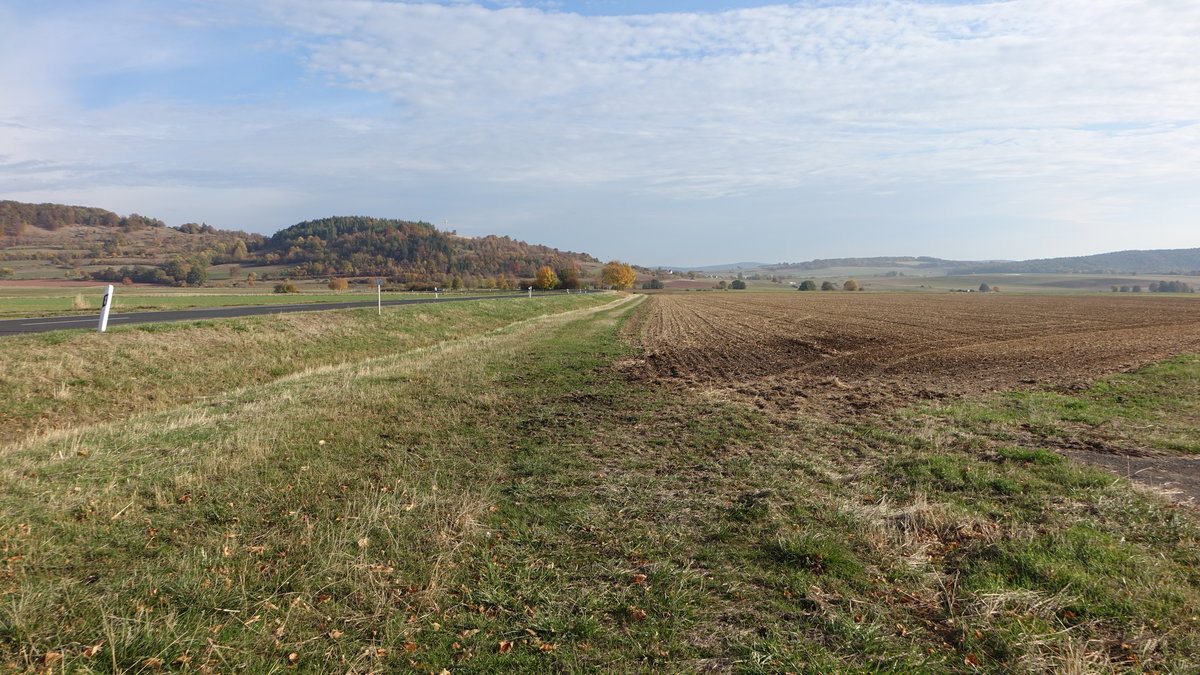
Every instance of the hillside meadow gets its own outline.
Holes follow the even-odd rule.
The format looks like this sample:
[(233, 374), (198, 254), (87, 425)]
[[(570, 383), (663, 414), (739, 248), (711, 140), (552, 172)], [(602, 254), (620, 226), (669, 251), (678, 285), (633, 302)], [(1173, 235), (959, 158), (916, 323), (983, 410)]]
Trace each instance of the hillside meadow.
[(1199, 393), (1200, 358), (1188, 355), (1055, 394), (1055, 407), (1022, 407), (1001, 396), (932, 401), (867, 417), (827, 418), (779, 413), (749, 401), (627, 375), (639, 355), (627, 336), (643, 329), (653, 297), (599, 294), (366, 311), (335, 312), (3, 338), (5, 426), (0, 465), (0, 666), (14, 671), (125, 672), (1189, 672), (1200, 669), (1200, 551), (1195, 513), (1103, 471), (1082, 467), (1029, 440), (1030, 428), (1094, 409), (1135, 435), (1147, 407), (1163, 411), (1160, 422), (1185, 431)]

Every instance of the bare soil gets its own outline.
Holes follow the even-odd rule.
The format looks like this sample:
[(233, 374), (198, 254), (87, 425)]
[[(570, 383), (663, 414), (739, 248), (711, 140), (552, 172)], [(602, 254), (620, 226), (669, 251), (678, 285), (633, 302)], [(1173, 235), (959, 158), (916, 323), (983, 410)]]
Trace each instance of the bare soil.
[(920, 400), (1052, 384), (1071, 386), (1183, 353), (1200, 351), (1200, 302), (1187, 298), (962, 294), (920, 295), (841, 293), (749, 294), (657, 295), (649, 298), (637, 340), (643, 348), (642, 359), (627, 366), (639, 376), (737, 392), (772, 406), (837, 416), (908, 404)]
[[(1074, 389), (1107, 374), (1133, 370), (1149, 363), (1200, 350), (1200, 301), (1189, 298), (1141, 296), (947, 294), (935, 295), (832, 293), (758, 294), (729, 292), (706, 294), (663, 294), (648, 298), (640, 324), (631, 327), (631, 338), (643, 347), (642, 357), (624, 364), (633, 376), (745, 400), (771, 411), (842, 419), (872, 414), (924, 400), (1051, 386)], [(1200, 463), (1192, 459), (1159, 457), (1096, 459), (1106, 454), (1102, 451), (1068, 454), (1193, 499), (1200, 497)]]

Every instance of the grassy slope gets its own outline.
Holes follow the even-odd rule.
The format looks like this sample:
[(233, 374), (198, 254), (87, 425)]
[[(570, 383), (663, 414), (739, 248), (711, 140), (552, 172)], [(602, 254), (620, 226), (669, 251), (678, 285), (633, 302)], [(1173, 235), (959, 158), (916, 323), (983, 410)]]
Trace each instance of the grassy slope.
[(551, 311), (608, 302), (604, 294), (440, 304), (387, 310), (381, 316), (373, 309), (264, 316), (229, 320), (155, 324), (113, 328), (103, 335), (90, 331), (64, 331), (2, 338), (3, 364), (0, 374), (0, 442), (14, 440), (29, 432), (122, 417), (272, 380), (302, 370), (426, 346)]
[[(757, 410), (629, 382), (610, 366), (630, 353), (618, 336), (625, 306), (529, 321), (428, 348), (334, 366), (169, 410), (7, 449), (0, 482), (0, 661), (23, 669), (47, 661), (72, 669), (133, 670), (158, 668), (269, 671), (495, 671), (990, 672), (1131, 669), (1194, 671), (1200, 644), (1197, 530), (1193, 516), (1163, 506), (1107, 475), (1069, 465), (1054, 454), (1003, 435), (1018, 420), (983, 420), (970, 406), (938, 408), (861, 427), (769, 418)], [(1152, 369), (1134, 378), (1152, 399), (1161, 375)], [(1173, 375), (1200, 376), (1195, 358), (1172, 365)]]

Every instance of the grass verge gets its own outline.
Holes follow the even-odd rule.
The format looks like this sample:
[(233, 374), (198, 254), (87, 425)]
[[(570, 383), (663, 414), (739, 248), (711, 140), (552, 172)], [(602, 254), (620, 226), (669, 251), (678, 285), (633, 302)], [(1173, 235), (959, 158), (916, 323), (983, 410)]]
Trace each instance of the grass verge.
[(2, 338), (3, 367), (0, 371), (0, 442), (77, 425), (122, 418), (141, 411), (161, 409), (244, 386), (259, 384), (309, 369), (409, 350), (490, 330), (524, 318), (609, 302), (612, 295), (592, 294), (391, 307), (378, 316), (375, 309), (262, 316), (233, 319), (115, 327), (103, 335), (92, 331), (63, 331)]
[(631, 354), (617, 334), (629, 304), (525, 320), (479, 336), (309, 372), (178, 408), (8, 448), (0, 475), (0, 661), (16, 669), (90, 670), (524, 672), (999, 672), (1192, 671), (1200, 666), (1196, 520), (1103, 473), (1069, 464), (1055, 453), (978, 432), (964, 410), (943, 410), (937, 425), (901, 416), (872, 427), (772, 418), (755, 409), (628, 381), (611, 365)]
[[(264, 289), (163, 289), (147, 290), (144, 286), (132, 289), (116, 285), (112, 311), (116, 313), (217, 307), (349, 302), (373, 302), (376, 298), (374, 287), (338, 292), (305, 288), (302, 294), (272, 294), (269, 284), (263, 283)], [(103, 299), (104, 285), (97, 286), (48, 291), (40, 288), (0, 288), (0, 318), (15, 318), (37, 316), (93, 315), (98, 313)], [(382, 299), (389, 300), (433, 297), (432, 293), (386, 292)], [(514, 295), (515, 291), (496, 291), (480, 290), (455, 292), (461, 296)]]

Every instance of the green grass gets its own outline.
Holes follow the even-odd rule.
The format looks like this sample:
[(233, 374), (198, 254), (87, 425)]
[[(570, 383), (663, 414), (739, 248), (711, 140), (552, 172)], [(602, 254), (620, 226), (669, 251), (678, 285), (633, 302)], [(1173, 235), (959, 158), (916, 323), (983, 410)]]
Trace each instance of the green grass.
[(546, 313), (604, 303), (612, 296), (590, 294), (393, 307), (379, 315), (372, 309), (248, 317), (236, 319), (113, 327), (105, 335), (90, 331), (61, 331), (3, 338), (4, 368), (0, 373), (0, 442), (16, 440), (30, 433), (124, 417), (145, 410), (160, 409), (310, 369), (426, 346)]
[(1134, 451), (1149, 449), (1200, 453), (1200, 388), (1200, 358), (1191, 354), (1147, 366), (1135, 373), (1112, 376), (1078, 390), (1051, 391), (1041, 390), (998, 394), (973, 402), (917, 408), (911, 414), (918, 417), (950, 415), (976, 433), (1006, 439), (1045, 444), (1068, 449)]
[[(303, 292), (296, 294), (277, 294), (272, 291), (274, 283), (262, 282), (254, 288), (192, 289), (159, 289), (149, 290), (144, 287), (128, 288), (116, 285), (113, 312), (128, 312), (235, 306), (336, 302), (370, 302), (376, 299), (375, 289), (358, 287), (345, 291), (333, 292), (314, 285), (302, 287)], [(104, 285), (99, 283), (96, 287), (48, 290), (44, 288), (0, 288), (0, 318), (15, 318), (35, 316), (52, 316), (97, 313), (104, 294)], [(388, 292), (383, 295), (384, 300), (433, 297), (431, 293), (404, 293)], [(497, 291), (470, 291), (457, 294), (486, 296)], [(82, 297), (85, 306), (80, 309), (74, 308), (77, 296)], [(512, 295), (514, 291), (506, 291), (504, 295)]]
[[(1018, 672), (1193, 671), (1200, 667), (1200, 535), (1193, 514), (1165, 506), (1111, 476), (1067, 462), (1046, 447), (1002, 437), (1024, 423), (1019, 415), (982, 422), (973, 403), (897, 415), (865, 426), (776, 417), (740, 404), (707, 400), (627, 379), (613, 363), (636, 356), (618, 334), (634, 302), (618, 306), (560, 303), (533, 315), (486, 325), (462, 317), (462, 330), (385, 353), (328, 358), (330, 364), (118, 422), (95, 425), (0, 449), (0, 664), (32, 671), (48, 660), (67, 671), (209, 670), (347, 672)], [(1184, 399), (1170, 379), (1197, 375), (1192, 361), (1127, 376), (1147, 401)]]

